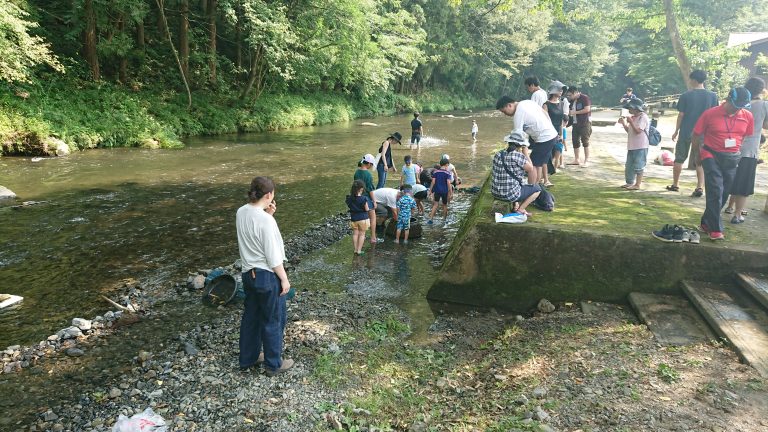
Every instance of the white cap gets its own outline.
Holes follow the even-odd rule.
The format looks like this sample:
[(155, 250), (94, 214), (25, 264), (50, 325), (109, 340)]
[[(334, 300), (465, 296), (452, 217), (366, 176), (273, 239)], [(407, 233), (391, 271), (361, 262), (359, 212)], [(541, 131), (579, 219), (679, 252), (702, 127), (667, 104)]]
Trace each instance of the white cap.
[(441, 160), (442, 159), (450, 160), (450, 158), (448, 154), (444, 154), (441, 156)]
[(362, 161), (366, 163), (374, 164), (375, 163), (375, 159), (373, 155), (369, 154), (365, 154), (363, 157)]
[(523, 146), (529, 146), (529, 142), (527, 138), (524, 133), (517, 131), (513, 131), (508, 135), (504, 137), (504, 142), (508, 143), (512, 143)]

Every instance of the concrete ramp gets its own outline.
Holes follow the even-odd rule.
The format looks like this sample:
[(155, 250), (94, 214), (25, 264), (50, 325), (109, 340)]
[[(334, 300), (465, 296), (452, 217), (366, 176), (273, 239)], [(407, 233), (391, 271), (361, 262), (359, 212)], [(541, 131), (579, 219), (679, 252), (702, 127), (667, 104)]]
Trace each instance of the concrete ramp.
[(743, 288), (748, 292), (768, 310), (768, 275), (761, 273), (736, 273), (737, 280), (741, 286)]
[(745, 293), (731, 285), (696, 281), (682, 281), (682, 288), (706, 320), (719, 335), (725, 338), (744, 362), (750, 364), (764, 377), (768, 377), (768, 314), (758, 302)]
[(679, 296), (651, 294), (633, 292), (629, 294), (628, 299), (642, 322), (646, 324), (660, 344), (668, 346), (682, 346), (708, 342), (717, 339), (716, 335), (712, 332), (705, 321), (688, 300)]

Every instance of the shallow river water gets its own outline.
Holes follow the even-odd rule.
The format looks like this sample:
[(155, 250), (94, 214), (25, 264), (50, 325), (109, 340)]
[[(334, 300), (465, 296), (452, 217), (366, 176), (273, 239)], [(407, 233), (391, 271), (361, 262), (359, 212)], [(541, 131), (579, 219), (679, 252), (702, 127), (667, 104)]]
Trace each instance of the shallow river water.
[[(348, 123), (267, 133), (190, 139), (183, 150), (154, 150), (122, 149), (79, 152), (70, 156), (33, 162), (30, 158), (0, 158), (0, 184), (16, 192), (20, 201), (46, 201), (42, 204), (12, 210), (6, 202), (0, 208), (0, 292), (24, 296), (22, 305), (0, 313), (0, 346), (34, 343), (68, 325), (73, 317), (91, 318), (110, 308), (100, 297), (131, 279), (145, 285), (169, 286), (186, 278), (188, 272), (230, 263), (238, 257), (233, 219), (236, 209), (243, 204), (250, 179), (256, 175), (272, 176), (277, 184), (278, 223), (287, 238), (327, 216), (346, 210), (343, 202), (360, 155), (375, 152), (382, 139), (397, 129), (407, 138), (410, 115), (357, 120)], [(321, 270), (300, 277), (304, 287), (367, 290), (407, 306), (422, 298), (431, 281), (439, 251), (430, 245), (459, 227), (454, 216), (446, 232), (436, 231), (402, 252), (389, 245), (380, 246), (377, 259), (346, 272), (332, 271), (325, 261), (335, 254), (346, 254), (352, 242), (312, 256), (306, 263)], [(410, 151), (407, 145), (395, 146), (393, 154), (398, 168), (407, 153), (429, 166), (447, 152), (467, 185), (479, 184), (487, 171), (492, 150), (501, 145), (501, 138), (512, 123), (495, 112), (424, 115), (425, 136), (419, 151)], [(349, 282), (357, 270), (394, 274), (397, 282), (364, 288)], [(479, 140), (473, 144), (468, 134), (474, 117), (480, 126)], [(400, 176), (391, 174), (387, 185), (396, 186)], [(365, 120), (380, 126), (361, 126)]]

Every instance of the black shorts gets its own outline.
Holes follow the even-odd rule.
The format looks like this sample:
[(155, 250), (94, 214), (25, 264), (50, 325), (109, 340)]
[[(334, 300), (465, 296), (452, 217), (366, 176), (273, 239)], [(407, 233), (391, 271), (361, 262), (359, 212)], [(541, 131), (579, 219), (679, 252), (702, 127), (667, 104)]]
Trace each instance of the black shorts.
[(552, 150), (558, 138), (556, 137), (548, 141), (542, 142), (538, 142), (532, 145), (531, 144), (531, 149), (530, 158), (533, 166), (538, 167), (546, 165), (548, 161), (552, 156)]
[(739, 162), (730, 191), (730, 195), (746, 196), (750, 196), (754, 194), (754, 189), (757, 165), (757, 159), (749, 157), (742, 157)]
[(426, 199), (428, 195), (428, 191), (426, 190), (424, 190), (420, 192), (414, 194), (414, 198), (420, 200)]
[(443, 203), (447, 205), (448, 203), (448, 193), (440, 193), (434, 192), (433, 195), (433, 199), (435, 203), (439, 203), (441, 199)]

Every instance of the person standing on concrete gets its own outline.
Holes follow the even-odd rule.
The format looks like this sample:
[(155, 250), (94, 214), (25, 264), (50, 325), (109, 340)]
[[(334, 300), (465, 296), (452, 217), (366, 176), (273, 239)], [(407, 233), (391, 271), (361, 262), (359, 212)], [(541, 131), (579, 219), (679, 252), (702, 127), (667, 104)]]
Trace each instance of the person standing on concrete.
[(379, 148), (380, 157), (377, 166), (378, 180), (376, 189), (382, 188), (386, 185), (387, 173), (390, 169), (394, 172), (396, 172), (396, 168), (394, 167), (392, 158), (391, 147), (395, 142), (401, 144), (402, 135), (398, 132), (394, 132), (385, 140), (384, 140)]
[(693, 145), (700, 148), (701, 165), (704, 171), (704, 181), (706, 196), (706, 207), (701, 219), (699, 230), (708, 234), (712, 241), (724, 240), (724, 230), (720, 213), (726, 203), (740, 157), (740, 150), (743, 140), (751, 135), (754, 129), (754, 122), (752, 113), (746, 109), (750, 106), (751, 94), (745, 87), (739, 87), (731, 90), (725, 102), (718, 106), (708, 109), (701, 115), (693, 129)]
[(754, 189), (762, 129), (768, 129), (768, 103), (761, 98), (765, 91), (765, 81), (757, 77), (752, 77), (745, 83), (745, 88), (750, 91), (752, 98), (749, 109), (753, 116), (754, 124), (754, 129), (752, 134), (744, 139), (740, 150), (741, 156), (731, 191), (731, 197), (725, 213), (734, 214), (731, 220), (731, 224), (739, 224), (745, 222), (746, 212), (745, 208), (747, 197), (754, 194)]
[(411, 121), (411, 128), (412, 132), (410, 140), (410, 147), (412, 150), (414, 143), (419, 150), (420, 145), (420, 141), (423, 134), (423, 123), (418, 112), (414, 112), (413, 115), (414, 119)]
[(535, 104), (541, 108), (543, 107), (544, 103), (548, 100), (548, 96), (546, 91), (540, 87), (540, 83), (537, 77), (531, 76), (525, 79), (524, 83), (528, 92), (531, 93), (531, 99)]
[(276, 210), (274, 182), (268, 177), (256, 177), (252, 180), (249, 192), (249, 202), (238, 209), (236, 216), (236, 229), (240, 256), (243, 271), (242, 278), (245, 293), (244, 308), (240, 328), (239, 353), (239, 365), (241, 369), (247, 369), (263, 362), (267, 376), (274, 376), (290, 369), (294, 364), (294, 360), (282, 358), (284, 333), (286, 322), (286, 295), (290, 289), (290, 283), (284, 268), (285, 255), (283, 239), (273, 216)]
[[(591, 120), (591, 100), (588, 95), (584, 94), (576, 87), (569, 87), (566, 93), (566, 97), (571, 103), (571, 108), (569, 113), (573, 118), (573, 125), (571, 134), (575, 160), (567, 165), (578, 165), (585, 168), (588, 166), (590, 137), (592, 133)], [(584, 147), (584, 163), (580, 162), (580, 148)]]
[(496, 108), (504, 114), (513, 117), (514, 128), (511, 132), (527, 133), (531, 140), (530, 158), (533, 166), (537, 168), (533, 177), (529, 177), (529, 182), (536, 185), (540, 180), (545, 184), (549, 182), (547, 170), (547, 163), (551, 157), (553, 148), (559, 137), (548, 115), (544, 110), (542, 105), (537, 105), (535, 101), (525, 100), (518, 102), (508, 96), (503, 96), (497, 101)]
[(708, 77), (703, 70), (694, 70), (689, 76), (689, 84), (691, 88), (680, 96), (677, 105), (678, 112), (675, 131), (672, 136), (673, 141), (676, 141), (675, 154), (675, 162), (673, 166), (673, 182), (665, 188), (670, 191), (679, 191), (679, 180), (685, 160), (690, 156), (696, 169), (697, 185), (690, 197), (699, 197), (703, 196), (704, 172), (700, 163), (699, 148), (691, 145), (692, 141), (692, 131), (702, 113), (708, 109), (718, 105), (718, 99), (715, 93), (704, 88), (704, 83)]

